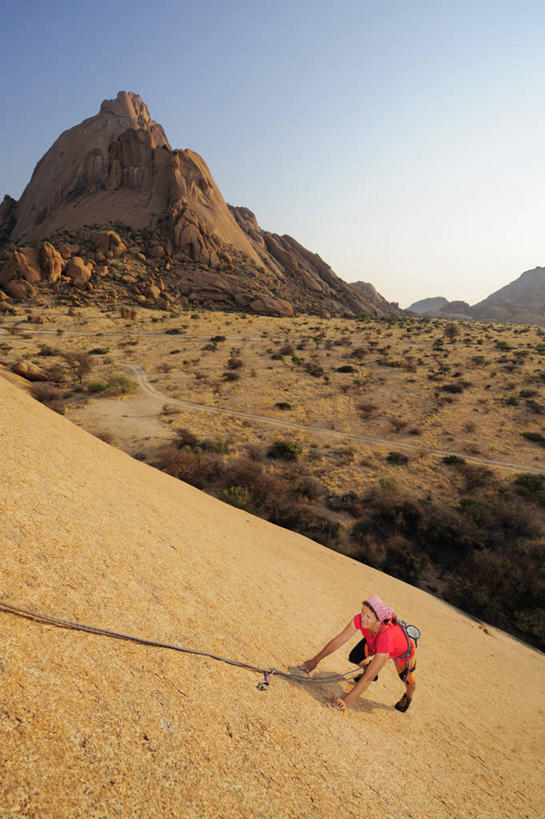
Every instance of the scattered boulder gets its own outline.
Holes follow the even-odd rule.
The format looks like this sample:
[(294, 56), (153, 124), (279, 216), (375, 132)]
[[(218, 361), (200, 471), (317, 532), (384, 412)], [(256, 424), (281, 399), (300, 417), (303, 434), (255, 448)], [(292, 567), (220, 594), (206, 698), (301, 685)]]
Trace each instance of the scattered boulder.
[(24, 280), (13, 279), (5, 285), (5, 291), (10, 297), (16, 300), (29, 300), (33, 298), (37, 295), (37, 289), (30, 283)]
[(277, 316), (294, 316), (294, 310), (292, 304), (285, 300), (271, 296), (263, 295), (250, 302), (249, 306), (252, 311), (259, 314)]
[(93, 239), (96, 250), (104, 253), (111, 258), (123, 255), (128, 250), (127, 246), (116, 232), (112, 230), (108, 230), (104, 231), (100, 231), (94, 234)]
[(40, 246), (38, 254), (40, 267), (44, 278), (46, 282), (53, 283), (59, 280), (65, 265), (65, 261), (62, 256), (51, 243), (44, 241)]
[(161, 289), (157, 285), (152, 283), (147, 287), (145, 291), (145, 295), (148, 299), (155, 300), (158, 298), (161, 293)]
[(163, 246), (161, 245), (155, 245), (150, 248), (149, 255), (153, 258), (162, 258), (165, 254), (165, 250)]
[(12, 367), (12, 371), (30, 381), (48, 381), (48, 374), (39, 366), (28, 360), (20, 360)]
[(37, 251), (33, 248), (24, 247), (20, 247), (11, 252), (6, 262), (0, 270), (0, 287), (13, 280), (23, 280), (29, 283), (36, 283), (40, 281), (41, 277), (40, 268)]
[(78, 256), (73, 256), (68, 262), (66, 266), (65, 273), (75, 287), (83, 287), (89, 282), (93, 268), (92, 263), (85, 264), (84, 260)]
[(121, 307), (120, 312), (121, 318), (133, 321), (136, 320), (137, 313), (134, 308), (125, 307)]
[(78, 252), (73, 249), (71, 245), (65, 242), (61, 242), (58, 246), (59, 252), (63, 258), (63, 259), (68, 260), (72, 256), (74, 252)]

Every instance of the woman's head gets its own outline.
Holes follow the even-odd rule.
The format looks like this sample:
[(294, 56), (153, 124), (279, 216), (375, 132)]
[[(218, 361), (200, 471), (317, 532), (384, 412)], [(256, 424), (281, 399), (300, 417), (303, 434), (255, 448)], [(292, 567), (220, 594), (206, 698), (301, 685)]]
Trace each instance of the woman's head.
[(394, 611), (376, 595), (375, 595), (363, 601), (363, 607), (370, 612), (378, 623), (391, 619), (394, 615)]

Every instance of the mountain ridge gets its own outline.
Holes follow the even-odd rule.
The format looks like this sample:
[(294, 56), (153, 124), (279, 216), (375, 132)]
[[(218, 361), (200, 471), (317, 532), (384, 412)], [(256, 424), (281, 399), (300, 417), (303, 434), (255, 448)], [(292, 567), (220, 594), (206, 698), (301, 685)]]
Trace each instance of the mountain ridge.
[(411, 304), (406, 310), (423, 316), (452, 319), (505, 322), (520, 324), (530, 324), (545, 325), (545, 267), (538, 267), (524, 272), (516, 279), (495, 291), (484, 299), (472, 306), (464, 301), (450, 301), (443, 297), (435, 297), (420, 300)]
[[(172, 149), (161, 125), (152, 120), (143, 99), (131, 92), (119, 92), (115, 100), (104, 100), (98, 114), (63, 132), (39, 161), (18, 203), (6, 196), (0, 208), (0, 240), (37, 247), (44, 239), (55, 246), (55, 236), (61, 232), (86, 230), (89, 226), (108, 229), (120, 223), (131, 229), (156, 233), (155, 243), (166, 248), (166, 261), (171, 267), (188, 263), (216, 276), (215, 286), (206, 288), (211, 306), (225, 306), (226, 293), (231, 291), (231, 308), (259, 311), (263, 302), (276, 307), (271, 312), (289, 315), (293, 310), (337, 314), (400, 315), (400, 308), (385, 301), (373, 303), (341, 279), (318, 255), (305, 249), (293, 237), (262, 231), (250, 209), (227, 206), (202, 156), (189, 149)], [(246, 298), (249, 278), (252, 282), (252, 298)], [(28, 298), (28, 288), (17, 289)], [(214, 287), (224, 293), (216, 299)], [(22, 273), (14, 279), (26, 279)]]

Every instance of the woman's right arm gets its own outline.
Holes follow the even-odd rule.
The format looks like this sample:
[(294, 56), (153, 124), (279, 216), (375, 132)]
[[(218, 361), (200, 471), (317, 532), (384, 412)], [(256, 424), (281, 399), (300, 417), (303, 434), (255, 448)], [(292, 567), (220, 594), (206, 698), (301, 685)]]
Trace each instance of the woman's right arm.
[(327, 643), (321, 650), (321, 651), (312, 658), (304, 662), (301, 667), (304, 670), (308, 673), (314, 670), (320, 661), (335, 651), (352, 637), (357, 630), (352, 619), (344, 630)]

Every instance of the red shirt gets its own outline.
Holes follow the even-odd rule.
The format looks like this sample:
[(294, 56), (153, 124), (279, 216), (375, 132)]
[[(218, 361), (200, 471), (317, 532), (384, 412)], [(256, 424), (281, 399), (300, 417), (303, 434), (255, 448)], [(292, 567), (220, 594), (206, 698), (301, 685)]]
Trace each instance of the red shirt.
[[(405, 653), (407, 649), (407, 640), (403, 630), (400, 625), (391, 623), (385, 623), (381, 625), (378, 634), (373, 635), (369, 629), (362, 627), (360, 613), (354, 617), (354, 625), (356, 629), (360, 630), (368, 645), (371, 655), (376, 654), (388, 654), (390, 658), (396, 660), (400, 655)], [(414, 654), (414, 647), (412, 647), (411, 658)]]

